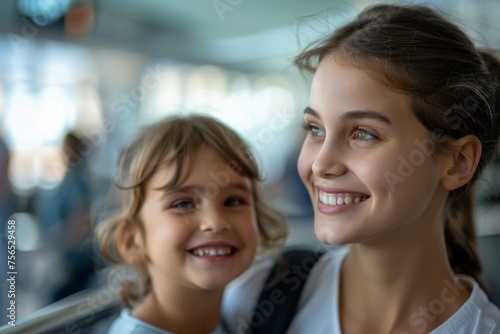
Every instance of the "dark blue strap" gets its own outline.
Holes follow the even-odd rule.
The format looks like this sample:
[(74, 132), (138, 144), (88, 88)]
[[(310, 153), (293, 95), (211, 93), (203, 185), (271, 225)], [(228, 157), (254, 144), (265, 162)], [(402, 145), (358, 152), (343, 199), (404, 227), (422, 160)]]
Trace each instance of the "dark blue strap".
[(310, 272), (318, 260), (324, 253), (306, 249), (289, 249), (282, 252), (282, 258), (278, 259), (268, 276), (264, 287), (260, 295), (252, 316), (249, 322), (251, 334), (281, 334), (286, 332), (297, 310), (297, 306), (305, 283)]

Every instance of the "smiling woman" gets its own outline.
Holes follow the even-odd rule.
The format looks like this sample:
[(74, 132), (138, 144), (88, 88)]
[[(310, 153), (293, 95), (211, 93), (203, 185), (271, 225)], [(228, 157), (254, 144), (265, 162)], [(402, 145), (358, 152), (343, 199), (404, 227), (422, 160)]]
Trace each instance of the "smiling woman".
[[(487, 299), (475, 245), (471, 189), (481, 172), (497, 152), (500, 133), (500, 63), (492, 54), (477, 49), (463, 32), (429, 8), (416, 6), (377, 5), (364, 11), (353, 20), (302, 53), (295, 59), (298, 67), (314, 72), (309, 103), (304, 112), (304, 121), (307, 132), (298, 161), (299, 174), (309, 193), (314, 209), (314, 230), (319, 240), (327, 244), (350, 246), (322, 257), (308, 279), (296, 313), (286, 333), (454, 333), (469, 334), (498, 333), (500, 329), (500, 310)], [(238, 301), (255, 302), (256, 290), (271, 265), (263, 265), (252, 270), (229, 287), (224, 307), (231, 330), (242, 331), (241, 324), (252, 320), (251, 306), (240, 305)]]
[[(393, 231), (410, 232), (400, 228), (414, 221), (416, 226), (422, 227), (428, 224), (439, 226), (432, 214), (426, 213), (428, 203), (436, 203), (445, 198), (445, 191), (438, 188), (440, 167), (437, 161), (428, 155), (404, 181), (404, 186), (391, 187), (384, 176), (388, 173), (397, 173), (400, 157), (409, 157), (416, 148), (415, 141), (429, 138), (429, 132), (419, 121), (411, 110), (409, 97), (382, 86), (363, 71), (351, 66), (344, 65), (333, 56), (322, 61), (317, 70), (311, 88), (311, 96), (308, 110), (315, 110), (315, 113), (305, 113), (304, 120), (310, 131), (304, 143), (299, 160), (299, 172), (314, 201), (320, 196), (336, 200), (334, 205), (319, 203), (315, 220), (315, 233), (321, 241), (333, 244), (343, 244), (361, 242), (373, 239), (386, 242), (385, 238), (378, 238)], [(362, 199), (357, 203), (345, 203), (343, 198)], [(329, 215), (340, 212), (344, 214), (335, 218)]]

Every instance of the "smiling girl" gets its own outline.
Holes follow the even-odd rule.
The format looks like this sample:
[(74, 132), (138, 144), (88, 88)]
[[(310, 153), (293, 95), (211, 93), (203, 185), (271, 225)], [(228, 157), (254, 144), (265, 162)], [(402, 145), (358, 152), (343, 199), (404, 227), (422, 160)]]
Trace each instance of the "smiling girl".
[[(500, 62), (489, 53), (476, 49), (464, 33), (429, 8), (415, 6), (378, 5), (363, 12), (353, 21), (299, 55), (295, 62), (302, 68), (314, 72), (308, 105), (303, 112), (307, 134), (298, 161), (299, 174), (308, 191), (314, 207), (314, 230), (319, 240), (327, 244), (350, 246), (322, 257), (308, 279), (295, 315), (286, 333), (368, 333), (372, 334), (409, 333), (500, 333), (500, 310), (488, 301), (480, 274), (480, 263), (476, 252), (472, 208), (472, 191), (474, 182), (498, 150), (500, 131)], [(254, 279), (270, 267), (260, 266), (232, 287), (224, 307), (231, 328), (236, 328), (233, 318), (251, 319), (251, 307), (237, 306), (236, 299), (253, 301), (260, 283)]]
[(192, 115), (187, 117), (173, 117), (147, 127), (121, 154), (118, 179), (114, 182), (122, 198), (120, 211), (98, 227), (97, 234), (104, 256), (113, 263), (136, 268), (142, 280), (134, 286), (124, 281), (122, 297), (126, 307), (108, 332), (113, 334), (142, 333), (223, 333), (219, 320), (220, 306), (225, 286), (244, 271), (252, 264), (257, 250), (266, 250), (282, 245), (287, 230), (281, 216), (264, 205), (258, 194), (259, 170), (248, 148), (236, 134), (221, 123), (209, 117)]

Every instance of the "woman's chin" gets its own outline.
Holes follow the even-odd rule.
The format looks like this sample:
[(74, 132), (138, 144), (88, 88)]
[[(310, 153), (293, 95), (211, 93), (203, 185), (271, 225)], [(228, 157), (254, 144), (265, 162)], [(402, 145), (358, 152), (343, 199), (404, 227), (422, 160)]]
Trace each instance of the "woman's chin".
[(314, 230), (316, 237), (319, 241), (323, 243), (337, 246), (341, 246), (350, 243), (350, 240), (347, 240), (344, 235), (333, 229), (331, 225), (325, 223), (319, 222), (315, 222), (314, 226)]

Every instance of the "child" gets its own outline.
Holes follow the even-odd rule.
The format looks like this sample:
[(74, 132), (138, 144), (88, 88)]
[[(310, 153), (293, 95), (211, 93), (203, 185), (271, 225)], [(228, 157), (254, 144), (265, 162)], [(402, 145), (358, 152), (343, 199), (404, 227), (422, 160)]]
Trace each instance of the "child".
[(220, 306), (225, 286), (252, 264), (257, 249), (266, 250), (282, 245), (287, 231), (282, 216), (265, 206), (258, 194), (259, 170), (249, 150), (240, 137), (221, 123), (209, 117), (192, 115), (187, 117), (173, 117), (147, 127), (121, 155), (116, 187), (120, 190), (122, 204), (119, 212), (97, 228), (97, 235), (104, 257), (113, 263), (135, 267), (142, 279), (138, 287), (125, 282), (123, 286), (122, 299), (127, 307), (108, 332), (115, 334), (138, 333), (223, 333), (219, 321)]
[[(296, 62), (300, 68), (314, 72), (309, 104), (303, 112), (307, 133), (298, 162), (299, 173), (309, 192), (314, 208), (314, 229), (319, 240), (326, 244), (351, 246), (322, 257), (310, 274), (287, 333), (400, 333), (500, 333), (500, 310), (488, 301), (480, 274), (480, 262), (475, 248), (472, 206), (473, 183), (498, 150), (498, 139), (500, 135), (500, 63), (490, 53), (476, 49), (464, 33), (429, 8), (417, 6), (378, 5), (361, 13), (354, 21), (342, 27), (319, 44), (313, 45), (297, 57)], [(224, 305), (224, 315), (231, 330), (248, 333), (242, 324), (252, 324), (252, 307), (270, 264), (262, 264), (249, 271), (229, 289)]]

